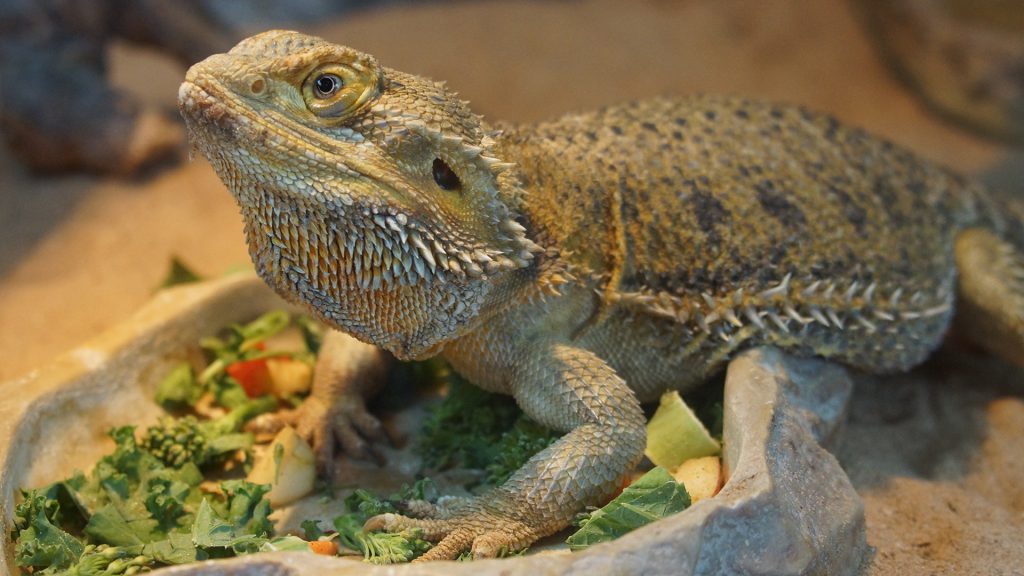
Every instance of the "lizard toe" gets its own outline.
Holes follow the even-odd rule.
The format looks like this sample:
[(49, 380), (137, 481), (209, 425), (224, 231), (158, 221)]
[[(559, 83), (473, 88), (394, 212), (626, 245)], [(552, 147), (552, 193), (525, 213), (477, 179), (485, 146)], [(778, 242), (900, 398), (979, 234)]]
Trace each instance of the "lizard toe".
[(399, 514), (387, 513), (372, 517), (364, 524), (364, 530), (395, 532), (411, 529), (418, 529), (425, 540), (436, 542), (435, 546), (417, 561), (458, 558), (464, 552), (471, 551), (473, 558), (493, 558), (523, 549), (528, 546), (540, 536), (537, 531), (522, 522), (483, 511), (470, 511), (448, 519), (412, 518)]

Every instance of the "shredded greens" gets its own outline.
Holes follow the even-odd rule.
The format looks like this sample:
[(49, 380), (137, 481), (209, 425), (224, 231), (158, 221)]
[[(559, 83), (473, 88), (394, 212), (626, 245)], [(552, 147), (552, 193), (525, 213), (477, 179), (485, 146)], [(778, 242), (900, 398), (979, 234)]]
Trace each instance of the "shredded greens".
[[(430, 479), (423, 479), (384, 499), (378, 498), (366, 490), (358, 489), (345, 499), (347, 513), (334, 519), (333, 525), (337, 532), (339, 544), (352, 553), (362, 554), (366, 561), (376, 564), (390, 564), (411, 561), (431, 548), (431, 544), (423, 539), (421, 531), (414, 529), (405, 530), (397, 533), (369, 532), (363, 530), (363, 524), (371, 517), (379, 514), (399, 512), (397, 504), (413, 500), (431, 500), (436, 498), (436, 489)], [(318, 537), (323, 533), (313, 524), (304, 524), (307, 538)]]
[(102, 458), (89, 475), (79, 473), (43, 488), (21, 492), (24, 498), (15, 511), (15, 561), (23, 568), (31, 568), (34, 574), (132, 574), (146, 568), (253, 552), (271, 540), (270, 507), (264, 496), (269, 487), (238, 480), (221, 482), (219, 494), (206, 494), (198, 488), (204, 476), (191, 461), (179, 467), (169, 466), (137, 443), (133, 426), (114, 428), (110, 434), (116, 445), (114, 452)]
[[(411, 503), (422, 505), (438, 500), (437, 488), (426, 478), (384, 498), (359, 488), (344, 500), (347, 512), (329, 522), (303, 521), (304, 538), (274, 535), (267, 495), (271, 486), (236, 479), (219, 481), (215, 490), (206, 475), (224, 478), (225, 462), (238, 464), (253, 446), (254, 438), (242, 428), (253, 417), (277, 409), (280, 402), (296, 404), (303, 400), (302, 392), (281, 398), (260, 391), (255, 375), (241, 371), (238, 366), (284, 357), (314, 365), (325, 328), (308, 318), (274, 310), (247, 324), (229, 325), (220, 336), (200, 340), (209, 364), (199, 370), (187, 361), (174, 366), (157, 388), (155, 401), (170, 413), (142, 431), (126, 425), (109, 431), (116, 449), (99, 460), (89, 474), (79, 473), (39, 489), (24, 490), (14, 518), (15, 561), (33, 575), (125, 576), (163, 566), (272, 550), (309, 551), (311, 541), (330, 540), (342, 555), (357, 555), (374, 564), (389, 564), (414, 560), (432, 547), (418, 530), (389, 533), (363, 531), (364, 522), (375, 515), (401, 512)], [(408, 366), (414, 380), (447, 386), (447, 395), (431, 409), (416, 445), (428, 470), (461, 467), (482, 470), (484, 487), (502, 484), (528, 460), (560, 436), (525, 417), (511, 398), (486, 392), (460, 379), (441, 362), (429, 361)], [(686, 508), (691, 499), (663, 468), (654, 468), (607, 505), (587, 515), (567, 543), (574, 551), (614, 538), (647, 523)], [(267, 340), (293, 323), (300, 330), (305, 347), (302, 351), (267, 350)], [(188, 270), (175, 261), (168, 281), (189, 281)], [(199, 417), (210, 398), (223, 414), (212, 418)]]
[(454, 374), (448, 372), (442, 376), (448, 379), (448, 392), (442, 402), (435, 407), (424, 424), (416, 446), (428, 469), (441, 469), (454, 466), (486, 470), (485, 484), (494, 485), (502, 483), (536, 453), (550, 445), (560, 435), (535, 423), (524, 415), (511, 397), (490, 393), (473, 386)]

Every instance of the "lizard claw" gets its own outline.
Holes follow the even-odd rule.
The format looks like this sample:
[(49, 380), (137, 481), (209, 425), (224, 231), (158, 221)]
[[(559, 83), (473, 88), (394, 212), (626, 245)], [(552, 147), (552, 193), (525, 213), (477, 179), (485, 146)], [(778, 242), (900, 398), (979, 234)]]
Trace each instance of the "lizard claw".
[(254, 426), (261, 432), (272, 432), (288, 425), (295, 427), (297, 433), (311, 444), (319, 471), (331, 475), (335, 454), (339, 445), (342, 452), (354, 458), (373, 461), (379, 465), (386, 465), (386, 459), (376, 445), (389, 443), (381, 422), (368, 411), (362, 398), (357, 396), (347, 396), (336, 399), (330, 404), (314, 395), (306, 399), (297, 409), (285, 411), (254, 422)]
[(409, 529), (417, 529), (421, 531), (425, 540), (436, 542), (435, 546), (413, 562), (457, 559), (463, 552), (470, 551), (474, 559), (493, 558), (525, 548), (542, 536), (537, 530), (521, 521), (495, 511), (485, 509), (478, 500), (471, 505), (458, 507), (458, 512), (447, 518), (413, 518), (399, 514), (387, 513), (372, 517), (366, 521), (363, 528), (367, 531), (399, 532)]

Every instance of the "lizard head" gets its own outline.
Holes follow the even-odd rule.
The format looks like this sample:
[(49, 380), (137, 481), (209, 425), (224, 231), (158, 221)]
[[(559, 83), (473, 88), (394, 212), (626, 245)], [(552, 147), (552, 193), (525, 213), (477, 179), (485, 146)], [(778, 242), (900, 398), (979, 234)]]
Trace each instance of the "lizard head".
[(505, 278), (530, 267), (536, 247), (516, 220), (514, 182), (507, 165), (493, 155), (494, 143), (481, 119), (443, 85), (382, 67), (369, 55), (296, 32), (271, 31), (245, 39), (227, 53), (215, 55), (191, 67), (179, 91), (179, 104), (194, 145), (207, 157), (240, 206), (251, 256), (261, 276), (284, 297), (301, 302), (332, 326), (407, 358), (429, 354), (477, 318)]

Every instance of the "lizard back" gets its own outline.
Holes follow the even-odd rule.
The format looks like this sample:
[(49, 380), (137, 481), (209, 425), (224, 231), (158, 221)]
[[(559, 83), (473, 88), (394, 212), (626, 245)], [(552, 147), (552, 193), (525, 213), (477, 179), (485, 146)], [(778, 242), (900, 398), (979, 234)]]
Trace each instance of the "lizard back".
[(719, 97), (697, 97), (684, 100), (654, 100), (613, 107), (509, 132), (501, 144), (521, 166), (529, 217), (543, 243), (564, 247), (572, 264), (594, 280), (602, 303), (580, 336), (620, 357), (602, 326), (617, 330), (638, 312), (655, 320), (651, 327), (636, 326), (639, 347), (655, 345), (661, 358), (671, 349), (691, 363), (709, 367), (693, 378), (703, 378), (741, 345), (767, 344), (838, 359), (867, 371), (897, 371), (919, 362), (938, 344), (951, 316), (954, 288), (953, 238), (958, 229), (980, 222), (994, 228), (1005, 227), (991, 201), (976, 186), (890, 143), (840, 125), (834, 118), (798, 108)]

